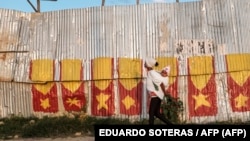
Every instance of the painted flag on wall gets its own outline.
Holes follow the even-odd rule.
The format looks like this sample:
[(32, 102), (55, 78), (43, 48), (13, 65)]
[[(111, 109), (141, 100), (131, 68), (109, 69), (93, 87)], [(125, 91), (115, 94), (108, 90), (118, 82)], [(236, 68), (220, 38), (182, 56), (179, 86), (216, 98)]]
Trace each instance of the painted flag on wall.
[(58, 101), (57, 90), (56, 83), (52, 82), (47, 82), (49, 83), (41, 84), (32, 84), (32, 88), (33, 110), (36, 112), (58, 112)]
[(168, 92), (170, 92), (170, 95), (176, 98), (178, 97), (178, 78), (177, 80), (178, 76), (178, 61), (176, 57), (159, 57), (155, 59), (158, 61), (159, 65), (160, 66), (156, 67), (156, 70), (160, 71), (167, 66), (171, 67), (170, 68), (169, 79), (169, 85), (167, 89)]
[(82, 82), (62, 82), (61, 84), (62, 94), (63, 104), (66, 111), (80, 111), (85, 105), (86, 107), (86, 99), (84, 93), (84, 83)]
[(114, 114), (114, 95), (113, 76), (113, 58), (107, 57), (99, 57), (101, 58), (97, 58), (93, 59), (91, 63), (92, 67), (92, 83), (91, 87), (92, 91), (91, 98), (91, 111), (93, 115), (98, 116), (110, 116)]
[(83, 72), (82, 61), (77, 59), (63, 59), (65, 60), (61, 60), (60, 65), (61, 71), (60, 76), (60, 80), (62, 81), (61, 85), (63, 104), (66, 111), (80, 111), (85, 105), (86, 107), (86, 100), (84, 92), (84, 84), (81, 80), (83, 79)]
[(227, 72), (228, 70), (227, 76), (228, 90), (229, 98), (233, 113), (234, 112), (241, 112), (250, 111), (250, 61), (249, 63), (250, 58), (250, 54), (228, 54), (226, 56)]
[(213, 56), (194, 56), (196, 57), (192, 57), (188, 58), (188, 100), (189, 112), (190, 116), (213, 116), (217, 114), (216, 88), (214, 65), (214, 60)]
[(40, 59), (38, 60), (32, 60), (30, 63), (30, 69), (29, 76), (31, 80), (31, 81), (38, 82), (42, 82), (44, 83), (40, 83), (32, 84), (31, 88), (32, 94), (33, 106), (33, 110), (36, 112), (57, 112), (58, 110), (58, 104), (57, 87), (55, 83), (50, 81), (54, 81), (54, 60), (50, 59)]
[(142, 77), (142, 60), (138, 59), (124, 58), (119, 58), (118, 61), (118, 73), (119, 79), (118, 83), (119, 93), (120, 113), (122, 114), (129, 115), (139, 115), (141, 112), (142, 99), (142, 95), (143, 89), (142, 91), (143, 86)]

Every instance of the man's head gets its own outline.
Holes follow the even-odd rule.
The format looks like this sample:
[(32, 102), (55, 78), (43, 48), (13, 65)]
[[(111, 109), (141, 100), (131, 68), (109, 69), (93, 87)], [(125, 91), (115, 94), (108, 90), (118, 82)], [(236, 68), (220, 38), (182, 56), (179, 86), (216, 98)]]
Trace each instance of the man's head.
[(146, 58), (145, 62), (144, 67), (149, 68), (153, 68), (153, 67), (158, 65), (157, 61), (155, 59), (151, 58)]
[(167, 77), (168, 76), (168, 72), (164, 70), (163, 70), (160, 72), (163, 77)]
[(165, 77), (168, 76), (169, 76), (170, 70), (170, 66), (168, 66), (164, 67), (161, 71), (161, 75)]

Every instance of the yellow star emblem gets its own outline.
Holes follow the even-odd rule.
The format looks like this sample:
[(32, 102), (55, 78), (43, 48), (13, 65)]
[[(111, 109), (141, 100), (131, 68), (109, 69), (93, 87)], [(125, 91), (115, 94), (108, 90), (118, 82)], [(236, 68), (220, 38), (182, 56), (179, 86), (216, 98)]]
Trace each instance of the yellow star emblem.
[(204, 95), (200, 93), (198, 95), (194, 95), (192, 96), (195, 100), (195, 110), (198, 110), (196, 109), (203, 105), (204, 106), (210, 107), (211, 106), (210, 103), (205, 99), (209, 96)]
[(49, 99), (47, 98), (45, 99), (40, 99), (41, 104), (39, 105), (45, 109), (49, 108), (51, 105), (49, 103)]
[(110, 95), (101, 93), (101, 94), (96, 96), (96, 98), (99, 103), (97, 107), (98, 111), (99, 110), (102, 108), (106, 109), (107, 111), (108, 107), (108, 104), (107, 106), (106, 102), (110, 97)]
[(235, 102), (236, 108), (247, 107), (246, 103), (249, 98), (250, 97), (244, 96), (244, 95), (240, 93), (234, 100), (235, 100)]
[(125, 106), (126, 110), (127, 110), (132, 106), (135, 104), (135, 100), (128, 95), (122, 100), (122, 102)]
[(80, 99), (79, 101), (76, 97), (72, 98), (68, 98), (66, 102), (67, 104), (68, 102), (69, 106), (75, 105), (79, 107), (81, 107), (80, 103)]

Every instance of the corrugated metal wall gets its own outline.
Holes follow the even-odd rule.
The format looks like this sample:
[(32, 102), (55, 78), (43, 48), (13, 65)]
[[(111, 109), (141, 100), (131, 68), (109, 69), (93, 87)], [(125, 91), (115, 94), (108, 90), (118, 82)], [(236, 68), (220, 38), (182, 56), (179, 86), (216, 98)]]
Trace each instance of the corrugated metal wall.
[[(117, 82), (118, 80), (117, 72), (118, 58), (128, 58), (144, 60), (147, 56), (154, 57), (173, 57), (178, 59), (178, 95), (184, 103), (185, 109), (182, 120), (186, 122), (201, 123), (230, 120), (241, 120), (245, 121), (250, 119), (250, 112), (247, 110), (243, 112), (234, 112), (231, 107), (229, 102), (230, 96), (227, 89), (227, 69), (225, 55), (232, 54), (250, 53), (248, 46), (250, 41), (248, 38), (250, 29), (249, 25), (250, 13), (250, 2), (246, 0), (204, 0), (199, 2), (176, 3), (162, 4), (148, 4), (128, 6), (120, 6), (98, 7), (79, 9), (73, 9), (39, 13), (26, 13), (18, 11), (0, 9), (0, 101), (0, 117), (7, 117), (12, 114), (17, 115), (29, 116), (34, 115), (40, 116), (49, 115), (60, 115), (67, 112), (61, 107), (59, 100), (59, 112), (54, 113), (38, 112), (34, 112), (32, 98), (31, 85), (38, 82), (30, 81), (30, 64), (31, 60), (48, 59), (54, 60), (55, 66), (55, 70), (53, 82), (60, 88), (61, 81), (60, 76), (60, 61), (66, 59), (80, 59), (83, 63), (83, 78), (85, 93), (87, 100), (87, 111), (91, 116), (91, 93), (92, 71), (91, 60), (102, 57), (109, 57), (114, 59), (113, 72), (115, 96), (119, 97)], [(214, 57), (215, 82), (216, 90), (216, 98), (218, 110), (214, 116), (190, 116), (188, 100), (188, 58), (197, 56), (210, 56)], [(146, 100), (143, 95), (142, 104), (142, 113), (136, 116), (131, 116), (120, 114), (117, 108), (117, 101), (115, 101), (115, 117), (128, 118), (134, 119), (147, 117), (146, 106)], [(204, 44), (206, 50), (202, 51), (191, 50), (187, 48), (191, 42), (195, 48), (200, 43)], [(63, 94), (58, 90), (58, 98)], [(145, 76), (145, 72), (142, 76), (143, 83)], [(142, 92), (145, 93), (145, 87)]]

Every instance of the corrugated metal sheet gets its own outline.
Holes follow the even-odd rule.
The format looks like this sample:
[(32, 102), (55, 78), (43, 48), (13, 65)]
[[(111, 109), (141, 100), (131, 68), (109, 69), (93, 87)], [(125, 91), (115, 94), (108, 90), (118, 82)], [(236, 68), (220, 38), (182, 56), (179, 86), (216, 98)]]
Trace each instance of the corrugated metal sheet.
[[(30, 80), (30, 61), (40, 59), (49, 59), (54, 60), (54, 80), (60, 90), (60, 61), (66, 59), (80, 59), (83, 63), (83, 80), (85, 83), (85, 93), (88, 98), (88, 113), (91, 114), (91, 90), (92, 70), (91, 61), (96, 58), (103, 57), (109, 57), (114, 58), (114, 62), (113, 66), (114, 72), (113, 77), (116, 82), (118, 77), (117, 70), (117, 59), (121, 57), (128, 58), (138, 58), (142, 60), (149, 56), (154, 57), (174, 57), (178, 58), (179, 65), (178, 84), (178, 94), (185, 105), (185, 111), (182, 117), (183, 121), (198, 123), (229, 120), (250, 120), (250, 112), (233, 112), (230, 106), (227, 84), (227, 69), (225, 55), (230, 54), (250, 53), (248, 46), (250, 41), (248, 38), (249, 32), (249, 0), (205, 0), (197, 2), (153, 4), (146, 4), (126, 6), (93, 7), (89, 8), (64, 10), (40, 13), (26, 13), (12, 10), (0, 9), (0, 81), (0, 117), (5, 117), (11, 114), (30, 116), (34, 114), (42, 116), (48, 113), (34, 112), (32, 108), (32, 97), (31, 86), (34, 82)], [(215, 61), (215, 69), (217, 97), (218, 111), (216, 116), (207, 116), (189, 117), (187, 92), (188, 90), (188, 69), (187, 59), (194, 56), (213, 56)], [(142, 113), (138, 116), (130, 116), (119, 114), (119, 110), (116, 108), (114, 117), (127, 117), (134, 119), (147, 117), (146, 104), (146, 98), (142, 97)], [(120, 95), (115, 82), (115, 106), (119, 105), (117, 98)], [(204, 50), (199, 50), (198, 45), (199, 43), (203, 44)], [(59, 115), (65, 111), (59, 107)], [(58, 97), (62, 96), (61, 91), (58, 91)], [(143, 90), (145, 94), (145, 88)]]

